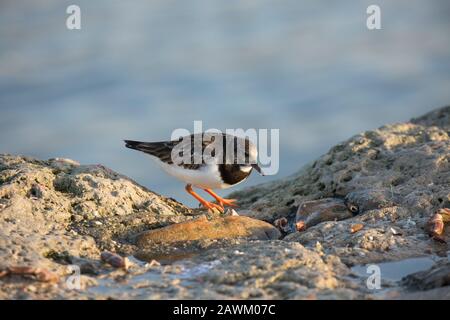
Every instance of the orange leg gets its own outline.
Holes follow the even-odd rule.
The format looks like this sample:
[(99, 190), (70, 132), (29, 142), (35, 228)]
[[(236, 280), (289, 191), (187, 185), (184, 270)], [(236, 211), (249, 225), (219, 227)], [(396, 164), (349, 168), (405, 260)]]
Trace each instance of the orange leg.
[(217, 209), (221, 212), (223, 212), (223, 208), (220, 206), (214, 203), (210, 202), (207, 201), (200, 196), (192, 189), (192, 185), (188, 184), (187, 184), (185, 188), (187, 192), (191, 195), (203, 205), (204, 207), (208, 209), (208, 211), (212, 210)]
[(223, 198), (218, 195), (213, 191), (210, 189), (204, 189), (204, 191), (205, 191), (215, 198), (222, 208), (224, 208), (224, 204), (225, 205), (233, 207), (237, 207), (236, 203), (235, 205), (236, 199), (227, 199)]

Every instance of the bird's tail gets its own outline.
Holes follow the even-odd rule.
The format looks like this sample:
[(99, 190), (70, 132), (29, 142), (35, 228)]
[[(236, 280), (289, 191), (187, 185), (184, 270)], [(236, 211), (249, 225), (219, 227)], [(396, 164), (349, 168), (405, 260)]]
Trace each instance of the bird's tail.
[(126, 147), (131, 149), (140, 151), (157, 157), (159, 158), (163, 158), (170, 157), (171, 151), (169, 144), (166, 142), (145, 142), (128, 140), (124, 140), (125, 144), (126, 142)]
[(141, 149), (142, 149), (143, 142), (130, 140), (124, 140), (125, 144), (126, 147), (132, 149), (142, 151)]

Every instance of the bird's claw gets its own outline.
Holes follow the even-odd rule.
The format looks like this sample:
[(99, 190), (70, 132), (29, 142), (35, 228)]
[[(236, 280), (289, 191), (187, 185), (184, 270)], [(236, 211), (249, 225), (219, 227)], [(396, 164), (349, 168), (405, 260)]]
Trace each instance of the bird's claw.
[(206, 202), (201, 204), (209, 211), (207, 212), (214, 213), (216, 211), (220, 211), (218, 212), (222, 213), (224, 212), (224, 208), (221, 206), (217, 204), (210, 202)]
[(221, 198), (223, 199), (218, 200), (219, 203), (222, 208), (224, 208), (225, 204), (226, 206), (235, 207), (239, 207), (234, 203), (238, 200), (234, 199), (227, 199)]

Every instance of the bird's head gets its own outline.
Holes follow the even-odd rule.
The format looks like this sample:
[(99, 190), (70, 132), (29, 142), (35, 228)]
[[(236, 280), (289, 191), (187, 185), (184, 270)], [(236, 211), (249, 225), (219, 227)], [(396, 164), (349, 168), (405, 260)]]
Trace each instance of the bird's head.
[(260, 175), (264, 176), (264, 174), (258, 163), (258, 151), (256, 145), (250, 141), (251, 140), (246, 139), (245, 144), (245, 160), (244, 164), (241, 164), (241, 170), (244, 171), (250, 171), (254, 168)]

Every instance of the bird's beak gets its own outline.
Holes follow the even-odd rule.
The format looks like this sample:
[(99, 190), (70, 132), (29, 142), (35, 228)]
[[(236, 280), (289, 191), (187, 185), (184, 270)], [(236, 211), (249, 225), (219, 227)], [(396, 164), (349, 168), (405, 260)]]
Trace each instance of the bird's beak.
[(252, 168), (254, 168), (260, 175), (264, 176), (264, 173), (263, 173), (261, 168), (260, 168), (258, 164), (252, 164)]

